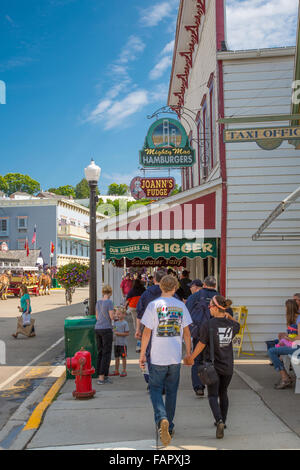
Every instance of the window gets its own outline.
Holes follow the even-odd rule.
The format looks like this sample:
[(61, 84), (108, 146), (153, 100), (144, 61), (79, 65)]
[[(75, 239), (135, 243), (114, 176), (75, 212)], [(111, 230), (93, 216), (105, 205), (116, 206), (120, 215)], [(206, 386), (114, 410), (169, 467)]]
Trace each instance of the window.
[(0, 234), (3, 236), (8, 235), (9, 231), (9, 219), (7, 218), (1, 218), (0, 221)]
[(20, 250), (24, 250), (25, 248), (25, 244), (26, 240), (24, 239), (18, 239), (17, 242), (17, 249)]
[(18, 230), (21, 231), (27, 231), (27, 217), (18, 217)]
[(214, 168), (216, 161), (216, 122), (215, 101), (215, 96), (214, 87), (213, 76), (212, 76), (209, 94), (210, 100), (210, 156), (208, 164), (209, 164), (209, 168), (210, 170)]

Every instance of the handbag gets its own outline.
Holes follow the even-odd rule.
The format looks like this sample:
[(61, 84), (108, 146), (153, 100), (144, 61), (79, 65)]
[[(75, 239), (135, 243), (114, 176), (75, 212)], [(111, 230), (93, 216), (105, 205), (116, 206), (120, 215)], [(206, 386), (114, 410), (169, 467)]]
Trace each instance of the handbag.
[(205, 361), (198, 366), (198, 375), (203, 385), (207, 385), (208, 386), (214, 385), (219, 379), (219, 378), (214, 366), (214, 348), (213, 329), (212, 329), (210, 321), (209, 322), (209, 332), (210, 342), (209, 346), (210, 352), (210, 359), (209, 361)]

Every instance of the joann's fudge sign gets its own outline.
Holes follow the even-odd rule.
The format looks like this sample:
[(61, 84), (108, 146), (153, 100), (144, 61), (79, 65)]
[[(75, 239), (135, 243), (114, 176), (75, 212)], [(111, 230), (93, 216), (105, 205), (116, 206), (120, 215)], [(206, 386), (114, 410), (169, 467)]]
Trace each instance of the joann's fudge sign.
[(132, 180), (130, 185), (131, 193), (134, 198), (138, 200), (145, 198), (154, 200), (158, 199), (167, 198), (174, 189), (175, 187), (175, 178), (147, 178), (137, 177)]
[(195, 162), (195, 152), (190, 146), (189, 140), (185, 130), (179, 121), (169, 118), (167, 119), (161, 119), (152, 124), (148, 132), (143, 150), (140, 151), (140, 164), (145, 168), (165, 167), (180, 168), (193, 166)]

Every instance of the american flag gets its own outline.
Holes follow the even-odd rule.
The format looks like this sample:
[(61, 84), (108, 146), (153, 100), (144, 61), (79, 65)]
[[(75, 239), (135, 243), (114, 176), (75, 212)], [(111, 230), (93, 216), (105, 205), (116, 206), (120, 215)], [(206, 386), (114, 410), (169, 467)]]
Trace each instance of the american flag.
[(36, 241), (36, 224), (34, 227), (33, 236), (31, 241), (32, 245), (34, 245)]

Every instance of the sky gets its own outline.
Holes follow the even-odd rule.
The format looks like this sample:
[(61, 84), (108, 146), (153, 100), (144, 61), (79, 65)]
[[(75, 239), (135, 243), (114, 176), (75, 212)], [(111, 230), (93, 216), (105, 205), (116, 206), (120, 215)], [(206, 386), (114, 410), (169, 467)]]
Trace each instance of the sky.
[[(24, 173), (39, 181), (43, 190), (68, 184), (75, 185), (84, 177), (84, 169), (93, 157), (102, 170), (99, 185), (101, 194), (106, 194), (108, 185), (113, 182), (129, 184), (132, 178), (139, 174), (139, 152), (142, 148), (147, 131), (152, 122), (147, 117), (166, 104), (168, 92), (179, 0), (0, 0), (0, 80), (6, 83), (6, 104), (0, 104), (0, 137), (1, 175), (11, 172)], [(298, 0), (227, 0), (227, 36), (230, 49), (245, 49), (294, 45), (296, 40), (296, 23)], [(178, 172), (173, 174), (180, 185)]]

